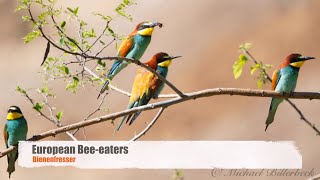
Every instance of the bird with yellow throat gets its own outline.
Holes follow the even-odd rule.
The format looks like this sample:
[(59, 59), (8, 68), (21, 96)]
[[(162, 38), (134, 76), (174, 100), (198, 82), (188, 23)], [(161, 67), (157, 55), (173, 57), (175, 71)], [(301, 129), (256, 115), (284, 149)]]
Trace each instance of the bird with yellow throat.
[[(158, 26), (161, 28), (164, 24), (157, 22), (143, 22), (138, 24), (134, 30), (121, 44), (118, 51), (117, 57), (128, 58), (136, 60), (140, 60), (140, 59), (146, 50), (151, 41), (151, 37), (153, 33), (155, 27)], [(110, 81), (122, 70), (129, 64), (129, 62), (118, 60), (116, 60), (109, 71), (107, 76), (108, 80), (106, 81), (101, 89), (99, 94), (98, 97), (108, 89), (109, 81)]]
[[(28, 128), (27, 122), (22, 113), (22, 112), (19, 107), (15, 106), (12, 106), (8, 108), (7, 121), (4, 128), (4, 138), (7, 149), (11, 146), (17, 146), (20, 140), (21, 141), (25, 141), (27, 136)], [(7, 171), (9, 173), (9, 177), (10, 179), (11, 175), (15, 170), (15, 163), (18, 157), (18, 150), (7, 155), (8, 166)]]
[[(159, 94), (163, 89), (165, 84), (153, 73), (141, 67), (137, 72), (133, 85), (129, 103), (127, 108), (129, 109), (140, 106), (145, 105), (153, 98), (158, 98)], [(171, 65), (173, 59), (178, 58), (182, 56), (169, 56), (167, 53), (161, 52), (156, 54), (147, 62), (145, 64), (154, 70), (156, 70), (162, 77), (166, 78), (169, 70), (169, 66)], [(137, 113), (126, 116), (124, 116), (122, 120), (119, 124), (117, 130), (119, 130), (125, 120), (131, 125), (140, 114), (138, 111)]]
[[(272, 79), (272, 90), (283, 93), (288, 94), (290, 94), (295, 90), (299, 73), (300, 68), (303, 66), (304, 62), (308, 60), (315, 59), (314, 57), (304, 56), (300, 54), (290, 54), (290, 55), (286, 57), (284, 61), (280, 66), (279, 68), (274, 71)], [(267, 119), (266, 122), (266, 126), (265, 131), (266, 131), (268, 127), (274, 120), (275, 115), (278, 107), (279, 105), (283, 100), (283, 98), (272, 98)]]

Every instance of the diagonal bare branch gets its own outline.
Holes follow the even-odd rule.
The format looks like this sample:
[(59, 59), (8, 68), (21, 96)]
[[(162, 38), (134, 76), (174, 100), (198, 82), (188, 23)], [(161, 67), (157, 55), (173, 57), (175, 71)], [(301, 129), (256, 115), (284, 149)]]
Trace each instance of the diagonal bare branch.
[(155, 123), (161, 115), (165, 108), (163, 107), (162, 106), (154, 118), (147, 126), (147, 127), (138, 134), (134, 136), (131, 140), (128, 141), (130, 142), (135, 141), (142, 137), (142, 136), (146, 134), (146, 133)]

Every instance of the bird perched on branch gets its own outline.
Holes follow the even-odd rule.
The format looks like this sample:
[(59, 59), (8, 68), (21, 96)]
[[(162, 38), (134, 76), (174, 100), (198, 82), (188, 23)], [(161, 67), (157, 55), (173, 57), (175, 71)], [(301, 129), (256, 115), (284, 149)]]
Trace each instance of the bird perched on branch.
[[(117, 56), (120, 57), (130, 58), (135, 60), (139, 60), (142, 56), (147, 48), (151, 40), (151, 37), (155, 27), (158, 26), (162, 29), (163, 24), (158, 22), (141, 22), (143, 23), (138, 24), (134, 30), (121, 44), (119, 48)], [(98, 96), (98, 99), (103, 92), (108, 88), (109, 81), (110, 81), (123, 69), (130, 63), (125, 61), (116, 60), (109, 71), (107, 77), (108, 79), (104, 84)]]
[[(137, 72), (132, 89), (131, 95), (127, 109), (129, 109), (140, 106), (148, 104), (151, 98), (158, 98), (158, 96), (164, 87), (164, 82), (157, 78), (157, 76), (144, 68), (140, 68)], [(154, 55), (149, 61), (145, 63), (147, 65), (158, 72), (162, 77), (166, 78), (168, 73), (168, 69), (173, 59), (181, 57), (182, 56), (170, 56), (166, 53), (161, 52)], [(125, 121), (131, 125), (141, 112), (137, 112), (137, 113), (126, 116), (124, 116), (122, 120), (119, 124), (117, 130), (118, 131), (121, 127), (124, 121)]]
[[(287, 56), (283, 63), (280, 65), (279, 69), (276, 69), (273, 74), (272, 81), (272, 90), (283, 93), (288, 94), (290, 94), (294, 92), (296, 86), (299, 73), (299, 69), (303, 66), (304, 62), (308, 60), (315, 59), (314, 57), (303, 56), (299, 54), (292, 54), (288, 56)], [(269, 113), (266, 122), (266, 126), (265, 131), (266, 131), (268, 127), (274, 120), (275, 114), (279, 104), (283, 101), (283, 98), (272, 98), (269, 110)]]
[[(22, 113), (19, 107), (15, 106), (11, 106), (8, 110), (7, 120), (6, 124), (4, 128), (4, 136), (6, 147), (8, 148), (11, 146), (17, 146), (19, 141), (23, 141), (26, 140), (27, 133), (28, 129), (27, 122)], [(18, 156), (18, 151), (15, 151), (7, 155), (8, 166), (7, 171), (9, 174), (9, 179), (11, 175), (15, 170), (15, 161), (17, 160)]]

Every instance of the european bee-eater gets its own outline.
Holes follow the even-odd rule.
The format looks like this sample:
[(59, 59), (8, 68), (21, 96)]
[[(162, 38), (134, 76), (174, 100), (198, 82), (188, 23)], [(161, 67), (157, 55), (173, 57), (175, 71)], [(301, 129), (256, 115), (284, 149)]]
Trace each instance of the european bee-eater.
[[(131, 95), (127, 109), (129, 109), (140, 106), (148, 104), (151, 98), (155, 98), (156, 99), (164, 87), (164, 83), (155, 75), (151, 72), (141, 67), (137, 72), (132, 89)], [(166, 78), (168, 73), (168, 69), (173, 59), (181, 57), (182, 56), (170, 56), (166, 53), (161, 52), (154, 55), (149, 61), (145, 63), (147, 65), (158, 72), (162, 77)], [(130, 119), (129, 125), (131, 125), (138, 116), (139, 116), (140, 112), (136, 112), (132, 118), (132, 114), (128, 116), (124, 116), (122, 120), (119, 124), (117, 130), (118, 131), (121, 127), (125, 119), (127, 123)]]
[[(299, 70), (303, 65), (306, 60), (316, 59), (312, 57), (303, 56), (299, 54), (292, 54), (288, 56), (287, 56), (283, 63), (281, 64), (279, 68), (274, 71), (272, 78), (272, 90), (283, 93), (288, 94), (290, 94), (294, 92), (297, 82), (299, 71)], [(266, 126), (265, 131), (266, 131), (268, 127), (274, 120), (275, 114), (279, 104), (283, 101), (283, 98), (272, 98), (269, 110), (269, 113), (266, 122)]]
[[(120, 57), (130, 58), (135, 60), (139, 60), (142, 56), (147, 48), (151, 40), (151, 37), (155, 27), (158, 26), (161, 28), (164, 24), (157, 22), (143, 22), (139, 24), (138, 24), (134, 30), (121, 44), (118, 51), (117, 56)], [(110, 82), (113, 78), (115, 76), (130, 63), (125, 61), (115, 60), (107, 76), (108, 79), (104, 84), (100, 92), (98, 97), (108, 88), (109, 80)]]
[[(11, 106), (8, 110), (7, 120), (6, 124), (4, 128), (4, 136), (6, 147), (8, 148), (11, 146), (17, 146), (19, 141), (23, 141), (26, 140), (28, 128), (26, 119), (24, 117), (19, 107), (15, 106)], [(9, 179), (11, 175), (15, 170), (15, 161), (17, 160), (18, 156), (18, 151), (15, 151), (7, 155), (8, 166), (7, 171), (9, 174)]]

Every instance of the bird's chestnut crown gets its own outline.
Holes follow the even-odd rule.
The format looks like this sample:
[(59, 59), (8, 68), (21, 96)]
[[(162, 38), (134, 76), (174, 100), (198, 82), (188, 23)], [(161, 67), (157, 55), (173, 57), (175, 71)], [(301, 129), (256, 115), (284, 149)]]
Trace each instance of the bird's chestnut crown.
[(286, 60), (289, 64), (289, 65), (297, 68), (301, 68), (303, 66), (304, 62), (308, 60), (315, 59), (314, 57), (306, 56), (302, 56), (301, 54), (293, 53), (295, 54), (290, 54), (286, 59)]

